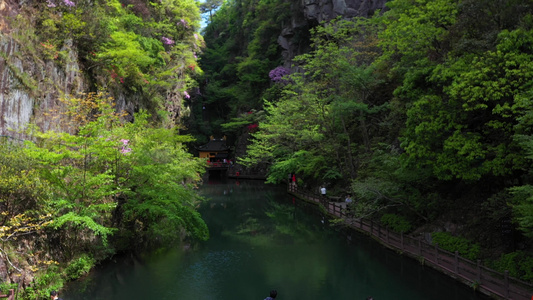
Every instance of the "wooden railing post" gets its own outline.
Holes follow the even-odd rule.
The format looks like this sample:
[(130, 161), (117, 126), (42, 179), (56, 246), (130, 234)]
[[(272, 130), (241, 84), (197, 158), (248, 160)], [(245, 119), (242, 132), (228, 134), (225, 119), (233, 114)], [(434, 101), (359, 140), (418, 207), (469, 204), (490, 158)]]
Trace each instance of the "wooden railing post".
[(479, 259), (477, 261), (477, 276), (476, 274), (477, 278), (476, 279), (478, 284), (481, 284), (481, 263)]
[(458, 251), (455, 251), (454, 260), (454, 270), (455, 274), (459, 275), (457, 274), (459, 274), (458, 271)]
[(373, 234), (373, 222), (374, 221), (370, 220), (370, 236), (374, 235)]
[(435, 261), (438, 267), (439, 263), (439, 252), (438, 243), (435, 243), (435, 248), (434, 246), (435, 252)]
[(402, 231), (400, 235), (401, 245), (401, 250), (404, 251), (404, 238), (403, 233)]
[(418, 241), (418, 249), (419, 255), (422, 255), (421, 242), (421, 238), (419, 238)]
[(506, 299), (509, 299), (510, 295), (509, 286), (509, 271), (507, 270), (505, 270), (504, 275), (504, 283), (505, 295)]

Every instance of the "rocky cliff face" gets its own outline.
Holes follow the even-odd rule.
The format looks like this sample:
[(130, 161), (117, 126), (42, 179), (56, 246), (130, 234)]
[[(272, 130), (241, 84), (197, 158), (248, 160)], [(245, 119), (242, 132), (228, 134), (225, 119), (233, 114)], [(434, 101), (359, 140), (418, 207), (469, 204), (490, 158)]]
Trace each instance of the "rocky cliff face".
[(349, 19), (355, 17), (367, 17), (372, 15), (378, 10), (384, 10), (387, 0), (299, 0), (299, 2), (294, 4), (291, 9), (294, 13), (289, 24), (285, 24), (281, 34), (277, 40), (283, 50), (284, 67), (291, 67), (293, 58), (298, 55), (309, 51), (309, 45), (308, 34), (310, 29), (322, 22), (331, 20), (339, 16)]
[(44, 130), (60, 128), (60, 124), (56, 122), (55, 114), (49, 112), (59, 112), (61, 105), (59, 98), (65, 95), (78, 95), (87, 90), (88, 83), (84, 78), (78, 63), (77, 53), (71, 43), (67, 43), (62, 50), (67, 53), (66, 63), (60, 66), (51, 61), (43, 61), (23, 51), (15, 38), (8, 34), (0, 34), (0, 82), (0, 134), (24, 139), (24, 134), (15, 132), (24, 128), (30, 121), (34, 121)]
[[(60, 60), (49, 59), (45, 60), (34, 50), (39, 48), (39, 45), (28, 45), (28, 41), (23, 38), (26, 34), (23, 29), (16, 29), (10, 24), (21, 12), (22, 1), (12, 0), (5, 0), (0, 2), (0, 136), (7, 136), (20, 139), (26, 138), (25, 134), (21, 132), (30, 122), (34, 122), (43, 130), (64, 130), (58, 117), (64, 107), (60, 99), (66, 97), (78, 97), (90, 91), (89, 81), (86, 74), (79, 62), (78, 51), (71, 41), (66, 41), (59, 51), (64, 54)], [(134, 104), (138, 97), (128, 97), (118, 89), (110, 91), (115, 98), (117, 110), (128, 112), (130, 116), (133, 114)]]

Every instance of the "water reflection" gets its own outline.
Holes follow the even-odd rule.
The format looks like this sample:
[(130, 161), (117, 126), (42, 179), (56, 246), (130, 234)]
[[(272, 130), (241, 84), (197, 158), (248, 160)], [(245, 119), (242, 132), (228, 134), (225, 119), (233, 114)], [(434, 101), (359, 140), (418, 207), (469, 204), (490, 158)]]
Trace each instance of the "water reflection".
[(383, 248), (368, 237), (331, 226), (315, 207), (296, 201), (286, 193), (283, 187), (272, 187), (256, 181), (229, 181), (208, 182), (201, 187), (200, 191), (208, 200), (201, 208), (201, 212), (209, 226), (211, 239), (190, 251), (177, 249), (163, 253), (154, 253), (142, 260), (118, 259), (105, 265), (83, 281), (72, 284), (64, 294), (66, 299), (141, 299), (145, 298), (205, 300), (264, 299), (271, 289), (278, 289), (280, 299), (364, 299), (372, 295), (375, 300), (390, 299), (426, 300), (473, 299), (487, 299), (465, 286), (430, 269), (424, 268), (414, 260), (403, 257)]

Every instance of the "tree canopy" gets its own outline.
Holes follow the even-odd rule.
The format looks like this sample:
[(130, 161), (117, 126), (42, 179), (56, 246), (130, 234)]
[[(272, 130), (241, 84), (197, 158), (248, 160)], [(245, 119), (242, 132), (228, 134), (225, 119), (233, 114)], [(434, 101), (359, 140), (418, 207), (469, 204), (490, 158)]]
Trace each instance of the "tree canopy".
[[(236, 105), (245, 111), (252, 108), (251, 116), (230, 116), (222, 128), (236, 130), (240, 125), (244, 133), (249, 124), (259, 122), (252, 132), (247, 154), (240, 162), (249, 166), (260, 164), (269, 165), (268, 182), (283, 182), (289, 173), (296, 173), (299, 186), (312, 190), (327, 185), (329, 193), (336, 196), (357, 195), (355, 210), (359, 216), (405, 220), (415, 226), (446, 221), (460, 224), (466, 233), (486, 246), (496, 243), (506, 243), (498, 232), (483, 232), (479, 229), (512, 219), (525, 236), (531, 236), (531, 135), (530, 100), (532, 93), (532, 62), (533, 5), (527, 1), (494, 1), (450, 0), (428, 1), (396, 0), (387, 2), (387, 8), (369, 18), (335, 19), (313, 25), (309, 40), (310, 50), (296, 57), (291, 67), (275, 65), (273, 60), (261, 60), (274, 63), (265, 69), (254, 57), (266, 57), (269, 47), (263, 46), (263, 56), (257, 56), (254, 51), (259, 27), (238, 27), (260, 23), (260, 16), (252, 23), (239, 2), (229, 2), (216, 13), (205, 31), (216, 43), (207, 43), (206, 62), (212, 62), (210, 87), (215, 88), (211, 105)], [(248, 94), (250, 90), (241, 80), (252, 82), (269, 74), (271, 79), (267, 86), (254, 83), (254, 92), (263, 99), (262, 103)], [(462, 221), (452, 215), (460, 211), (471, 219)], [(478, 216), (473, 212), (483, 210), (487, 217)], [(303, 37), (306, 32), (295, 32)], [(255, 119), (256, 112), (263, 112)]]

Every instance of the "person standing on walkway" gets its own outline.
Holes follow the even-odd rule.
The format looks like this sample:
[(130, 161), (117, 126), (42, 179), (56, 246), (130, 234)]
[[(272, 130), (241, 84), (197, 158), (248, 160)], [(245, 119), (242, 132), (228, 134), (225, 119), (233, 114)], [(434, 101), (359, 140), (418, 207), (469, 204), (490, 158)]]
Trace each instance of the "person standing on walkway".
[(58, 292), (54, 290), (50, 292), (50, 299), (53, 300), (62, 300), (64, 299), (60, 298), (59, 299)]
[(296, 177), (294, 173), (292, 175), (292, 184), (294, 189), (296, 189)]
[(350, 205), (353, 201), (350, 194), (348, 194), (345, 199), (345, 203), (348, 205)]
[(275, 290), (271, 290), (270, 292), (270, 296), (264, 299), (265, 300), (274, 300), (277, 296), (277, 291)]
[(320, 191), (322, 196), (325, 197), (326, 195), (326, 187), (324, 186), (325, 187), (321, 187)]

